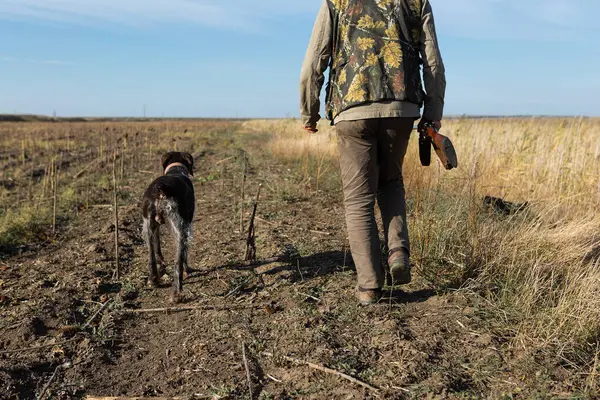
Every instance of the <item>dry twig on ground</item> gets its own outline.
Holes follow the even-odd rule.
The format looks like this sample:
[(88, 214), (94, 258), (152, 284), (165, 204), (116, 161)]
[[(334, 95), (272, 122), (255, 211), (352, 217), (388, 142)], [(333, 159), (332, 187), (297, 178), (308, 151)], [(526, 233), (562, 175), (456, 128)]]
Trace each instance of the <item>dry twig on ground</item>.
[(246, 309), (254, 308), (257, 306), (228, 305), (224, 306), (204, 305), (199, 305), (197, 306), (167, 307), (163, 308), (145, 309), (125, 309), (119, 310), (119, 312), (126, 313), (134, 314), (153, 313), (158, 313), (162, 312), (173, 313), (178, 312), (199, 310), (216, 311), (224, 311)]
[(251, 376), (249, 367), (246, 355), (246, 344), (242, 342), (242, 353), (244, 365), (245, 368), (248, 385), (249, 393), (250, 400), (254, 399), (253, 398), (253, 390)]
[(88, 320), (82, 327), (81, 329), (84, 330), (91, 324), (94, 320), (108, 305), (111, 301), (111, 299), (110, 299), (104, 303)]
[[(338, 371), (319, 365), (306, 361), (301, 360), (286, 356), (277, 356), (294, 363), (308, 366), (311, 368), (330, 374), (338, 376), (344, 379), (368, 389), (376, 393), (379, 392), (380, 389), (368, 384), (353, 377)], [(263, 352), (264, 355), (271, 358), (276, 357), (271, 353)]]

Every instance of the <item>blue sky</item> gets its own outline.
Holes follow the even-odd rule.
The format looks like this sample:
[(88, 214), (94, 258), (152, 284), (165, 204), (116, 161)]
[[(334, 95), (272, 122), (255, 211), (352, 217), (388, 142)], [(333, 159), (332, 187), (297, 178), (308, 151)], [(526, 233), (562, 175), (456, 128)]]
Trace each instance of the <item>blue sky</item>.
[[(140, 116), (145, 103), (148, 116), (227, 117), (281, 117), (298, 115), (298, 82), (301, 64), (321, 0), (0, 0), (0, 113), (52, 114), (55, 109), (58, 116)], [(596, 21), (600, 11), (600, 2), (595, 0), (432, 0), (448, 77), (447, 114), (481, 114), (510, 115), (519, 114), (600, 115), (600, 29)]]

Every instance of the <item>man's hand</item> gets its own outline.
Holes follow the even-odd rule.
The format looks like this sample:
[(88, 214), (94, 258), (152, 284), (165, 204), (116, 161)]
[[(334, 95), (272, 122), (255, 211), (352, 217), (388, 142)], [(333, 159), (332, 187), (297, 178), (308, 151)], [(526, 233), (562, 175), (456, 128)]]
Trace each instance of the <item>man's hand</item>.
[(303, 129), (312, 134), (314, 134), (318, 132), (318, 130), (316, 124), (312, 125), (304, 126)]
[(441, 130), (442, 126), (442, 122), (440, 121), (430, 121), (423, 119), (422, 118), (418, 126), (419, 131), (421, 131), (424, 129), (424, 125), (427, 123), (431, 123), (438, 131)]

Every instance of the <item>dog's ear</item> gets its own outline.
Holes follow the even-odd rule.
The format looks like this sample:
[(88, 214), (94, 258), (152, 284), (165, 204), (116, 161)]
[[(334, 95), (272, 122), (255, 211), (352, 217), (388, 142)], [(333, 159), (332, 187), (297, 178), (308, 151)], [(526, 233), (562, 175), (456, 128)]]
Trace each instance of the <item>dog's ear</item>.
[(163, 170), (167, 168), (171, 163), (175, 153), (173, 152), (168, 152), (163, 155), (161, 161), (163, 168)]
[(186, 152), (181, 154), (186, 163), (190, 174), (193, 175), (194, 161), (193, 156), (189, 153)]

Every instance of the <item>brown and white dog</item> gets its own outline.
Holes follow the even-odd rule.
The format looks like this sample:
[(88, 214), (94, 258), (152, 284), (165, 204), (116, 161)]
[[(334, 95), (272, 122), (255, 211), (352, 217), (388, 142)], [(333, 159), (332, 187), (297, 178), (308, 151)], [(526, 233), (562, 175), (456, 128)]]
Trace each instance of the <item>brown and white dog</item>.
[[(142, 201), (143, 227), (142, 232), (148, 248), (149, 256), (149, 267), (148, 284), (153, 287), (157, 286), (160, 278), (166, 271), (166, 266), (160, 245), (160, 227), (165, 224), (169, 225), (176, 239), (177, 251), (177, 262), (174, 269), (172, 302), (180, 302), (184, 275), (184, 271), (189, 274), (190, 270), (188, 263), (188, 246), (192, 231), (192, 224), (195, 208), (195, 196), (192, 182), (194, 161), (193, 157), (188, 153), (183, 152), (169, 152), (162, 156), (162, 164), (165, 174), (157, 179), (147, 188)], [(157, 269), (157, 259), (161, 266), (160, 272)]]

